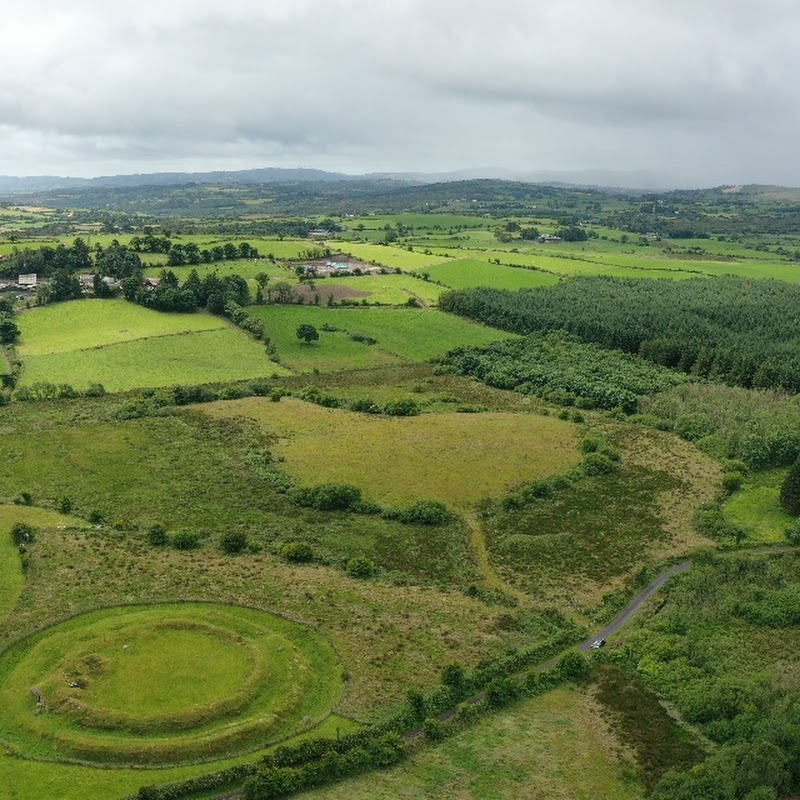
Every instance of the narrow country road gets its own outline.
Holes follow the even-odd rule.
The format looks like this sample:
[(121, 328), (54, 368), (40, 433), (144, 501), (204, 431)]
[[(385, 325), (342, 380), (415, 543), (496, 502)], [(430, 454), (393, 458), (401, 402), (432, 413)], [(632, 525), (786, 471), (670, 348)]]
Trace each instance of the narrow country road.
[(598, 639), (605, 639), (619, 631), (631, 618), (642, 605), (659, 590), (673, 576), (688, 571), (693, 563), (689, 560), (685, 560), (665, 571), (655, 579), (647, 586), (609, 623), (605, 627), (598, 631), (589, 639), (579, 645), (578, 649), (583, 652), (589, 652), (592, 642)]

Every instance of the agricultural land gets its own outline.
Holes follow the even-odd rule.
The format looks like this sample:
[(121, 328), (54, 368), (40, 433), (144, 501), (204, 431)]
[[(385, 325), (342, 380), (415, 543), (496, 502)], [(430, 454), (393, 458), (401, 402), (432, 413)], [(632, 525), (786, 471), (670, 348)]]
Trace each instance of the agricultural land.
[(497, 800), (525, 797), (627, 800), (775, 800), (800, 794), (800, 571), (800, 192), (758, 187), (649, 194), (493, 181), (435, 183), (341, 182), (142, 186), (132, 193), (100, 185), (0, 198), (0, 800), (132, 800), (392, 797)]

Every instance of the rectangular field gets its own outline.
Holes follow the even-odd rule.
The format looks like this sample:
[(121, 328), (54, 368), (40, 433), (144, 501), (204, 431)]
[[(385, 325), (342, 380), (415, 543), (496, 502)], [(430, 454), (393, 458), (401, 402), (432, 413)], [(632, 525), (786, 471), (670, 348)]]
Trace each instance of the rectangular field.
[[(283, 364), (302, 370), (332, 370), (395, 363), (399, 360), (426, 360), (443, 355), (449, 350), (460, 345), (477, 345), (514, 337), (507, 333), (434, 310), (391, 308), (335, 308), (290, 305), (284, 306), (249, 306), (250, 315), (264, 321), (267, 335), (276, 345)], [(297, 327), (305, 323), (315, 325), (320, 335), (320, 341), (310, 344), (299, 341), (296, 335)], [(369, 346), (350, 339), (351, 334), (368, 336), (378, 341)], [(326, 325), (337, 330), (327, 332), (321, 328)]]
[(438, 256), (409, 251), (398, 247), (376, 244), (366, 244), (350, 242), (342, 242), (341, 247), (342, 252), (362, 260), (391, 268), (398, 267), (402, 269), (411, 270), (441, 262), (446, 259)]
[(354, 299), (364, 298), (368, 304), (391, 305), (405, 305), (412, 297), (419, 303), (425, 305), (435, 305), (444, 288), (437, 285), (406, 274), (367, 274), (369, 275), (318, 279), (314, 280), (314, 292), (319, 293), (322, 305), (326, 304), (328, 293), (336, 292), (336, 298), (343, 289), (352, 291)]
[(468, 259), (459, 259), (424, 269), (434, 281), (440, 281), (448, 286), (458, 289), (488, 286), (496, 288), (514, 290), (555, 284), (559, 281), (558, 277), (550, 273), (531, 269), (509, 267), (490, 263), (486, 260)]
[(21, 386), (37, 383), (69, 384), (81, 391), (92, 383), (100, 383), (109, 391), (115, 392), (180, 384), (197, 384), (238, 380), (284, 374), (288, 371), (269, 360), (263, 344), (257, 342), (243, 332), (226, 325), (223, 329), (160, 336), (87, 349), (28, 356), (24, 361)]
[(387, 771), (375, 772), (347, 780), (340, 784), (304, 793), (306, 800), (383, 800), (388, 798), (454, 800), (600, 800), (639, 800), (645, 793), (636, 776), (636, 767), (632, 757), (615, 734), (603, 708), (589, 691), (561, 688), (538, 698), (518, 703), (506, 710), (490, 715), (436, 747), (427, 747), (415, 753), (404, 763)]
[(228, 327), (225, 320), (206, 314), (192, 314), (162, 313), (120, 300), (105, 300), (88, 299), (50, 305), (20, 313), (17, 318), (21, 334), (18, 352), (23, 359), (43, 355), (63, 353), (136, 340), (191, 332), (218, 330)]

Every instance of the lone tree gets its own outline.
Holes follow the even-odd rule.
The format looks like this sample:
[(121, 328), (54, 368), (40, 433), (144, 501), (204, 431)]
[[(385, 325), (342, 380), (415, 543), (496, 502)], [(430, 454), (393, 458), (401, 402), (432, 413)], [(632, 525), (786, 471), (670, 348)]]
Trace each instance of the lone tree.
[(307, 324), (303, 324), (298, 327), (296, 334), (298, 339), (302, 340), (309, 344), (319, 339), (319, 334), (317, 330), (313, 325)]
[(800, 515), (800, 459), (798, 459), (791, 468), (783, 484), (780, 495), (781, 504), (793, 515)]

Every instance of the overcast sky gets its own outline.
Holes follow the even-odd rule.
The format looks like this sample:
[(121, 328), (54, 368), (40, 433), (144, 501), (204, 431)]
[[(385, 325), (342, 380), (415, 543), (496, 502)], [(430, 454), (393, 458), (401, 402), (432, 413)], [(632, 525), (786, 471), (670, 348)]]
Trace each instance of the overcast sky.
[(650, 172), (664, 183), (693, 186), (753, 182), (800, 185), (800, 92), (800, 4), (795, 0), (501, 0), (471, 3), (459, 0), (91, 0), (30, 0), (4, 4), (0, 53), (0, 175), (91, 175), (139, 172), (305, 166), (354, 173), (377, 171), (434, 171), (494, 167), (523, 171), (600, 169)]

